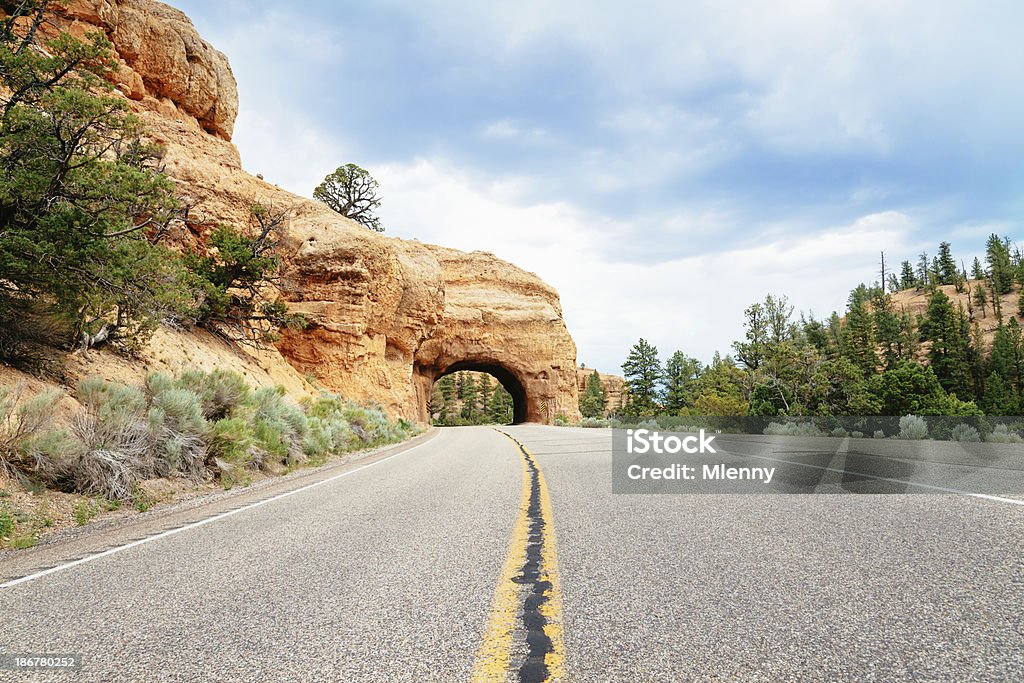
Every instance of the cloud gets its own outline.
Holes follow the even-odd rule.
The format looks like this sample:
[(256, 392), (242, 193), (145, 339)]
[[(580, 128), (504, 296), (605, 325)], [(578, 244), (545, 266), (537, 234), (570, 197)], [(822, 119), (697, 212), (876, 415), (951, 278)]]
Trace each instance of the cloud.
[(1024, 143), (1017, 130), (1024, 115), (1024, 45), (1015, 33), (1024, 13), (1018, 3), (931, 3), (903, 0), (684, 3), (656, 0), (638, 6), (598, 0), (506, 4), (385, 0), (362, 9), (316, 0), (298, 12), (264, 0), (205, 3), (181, 0), (206, 36), (229, 55), (240, 83), (241, 109), (235, 138), (248, 169), (306, 196), (326, 172), (349, 160), (366, 167), (381, 181), (387, 234), (490, 252), (535, 272), (558, 288), (583, 361), (613, 372), (641, 334), (658, 345), (664, 356), (677, 348), (705, 359), (742, 335), (742, 310), (769, 292), (789, 295), (796, 307), (823, 315), (842, 308), (853, 285), (875, 279), (880, 249), (895, 264), (950, 238), (958, 254), (971, 254), (988, 233), (1018, 230), (1016, 172)]
[(509, 119), (503, 119), (486, 124), (481, 132), (481, 137), (486, 140), (498, 140), (533, 145), (550, 145), (556, 142), (552, 135), (541, 127), (525, 127)]
[[(727, 354), (730, 343), (742, 335), (742, 309), (763, 298), (766, 293), (788, 294), (799, 310), (815, 310), (820, 316), (844, 307), (849, 290), (858, 283), (874, 279), (880, 243), (895, 249), (908, 249), (916, 224), (909, 215), (893, 211), (862, 216), (852, 223), (801, 236), (798, 230), (776, 230), (776, 238), (666, 261), (630, 262), (621, 260), (621, 236), (632, 232), (633, 227), (564, 202), (521, 205), (493, 190), (502, 183), (473, 176), (436, 161), (420, 159), (411, 164), (381, 168), (380, 179), (401, 202), (383, 205), (381, 212), (390, 234), (464, 249), (489, 251), (537, 274), (559, 290), (567, 322), (579, 348), (579, 359), (591, 366), (615, 372), (631, 345), (642, 335), (654, 343), (666, 354), (678, 348), (707, 360), (717, 349)], [(678, 239), (686, 240), (686, 232), (677, 225)], [(705, 220), (726, 220), (720, 215)]]

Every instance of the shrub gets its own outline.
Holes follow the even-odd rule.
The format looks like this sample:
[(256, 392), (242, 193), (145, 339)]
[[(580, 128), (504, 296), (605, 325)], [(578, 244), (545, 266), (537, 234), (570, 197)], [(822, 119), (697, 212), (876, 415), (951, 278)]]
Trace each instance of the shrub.
[(858, 431), (854, 431), (850, 433), (850, 437), (853, 438), (864, 438), (865, 436), (864, 432)]
[(17, 472), (42, 474), (45, 478), (51, 475), (55, 461), (53, 456), (64, 446), (64, 434), (50, 429), (55, 415), (55, 407), (61, 395), (55, 390), (44, 392), (23, 402), (24, 384), (12, 389), (0, 387), (0, 471), (11, 475)]
[(927, 423), (924, 418), (913, 415), (906, 415), (901, 417), (899, 422), (900, 430), (898, 438), (909, 440), (923, 440), (928, 438), (928, 428)]
[(800, 423), (792, 422), (782, 423), (772, 422), (764, 429), (764, 434), (768, 435), (789, 436), (799, 436), (816, 437), (826, 435), (816, 426), (810, 422), (804, 422)]
[(992, 432), (987, 435), (986, 441), (993, 443), (1022, 443), (1024, 440), (1018, 433), (1010, 430), (1006, 424), (999, 423), (995, 426)]
[(0, 508), (0, 538), (9, 537), (14, 533), (16, 526), (14, 519), (6, 508)]
[(838, 438), (845, 438), (851, 435), (842, 427), (837, 426), (830, 432), (831, 436)]
[(80, 382), (78, 386), (79, 400), (85, 408), (71, 419), (71, 432), (76, 442), (77, 453), (67, 460), (60, 478), (64, 488), (74, 491), (124, 501), (130, 500), (138, 483), (156, 473), (152, 456), (152, 439), (147, 418), (147, 401), (140, 390), (113, 383), (94, 377)]
[(951, 441), (962, 442), (981, 442), (980, 432), (975, 427), (961, 423), (953, 427), (950, 435)]
[(583, 417), (578, 426), (586, 428), (606, 428), (611, 426), (611, 420), (592, 417)]
[(237, 466), (248, 466), (253, 460), (254, 456), (253, 452), (254, 440), (247, 421), (241, 418), (229, 418), (217, 421), (212, 426), (207, 445), (207, 464), (223, 472)]
[(885, 439), (886, 437), (884, 431), (880, 430), (876, 430), (873, 435), (874, 440), (875, 439)]
[(199, 398), (202, 405), (202, 414), (208, 420), (215, 421), (231, 416), (234, 411), (250, 400), (252, 391), (242, 376), (238, 373), (216, 369), (209, 373), (196, 370), (189, 370), (180, 374), (177, 380), (170, 380), (179, 387), (193, 391)]
[(303, 440), (308, 430), (308, 421), (302, 409), (286, 400), (283, 387), (265, 387), (256, 391), (252, 398), (255, 413), (252, 422), (252, 428), (256, 446), (268, 456), (290, 465), (305, 461), (305, 454), (302, 447)]
[(148, 412), (148, 423), (155, 450), (155, 469), (160, 476), (167, 476), (172, 473), (179, 472), (193, 479), (201, 478), (205, 470), (206, 447), (205, 440), (210, 427), (203, 416), (199, 397), (190, 390), (175, 388), (167, 388), (157, 392), (151, 399), (151, 406)]

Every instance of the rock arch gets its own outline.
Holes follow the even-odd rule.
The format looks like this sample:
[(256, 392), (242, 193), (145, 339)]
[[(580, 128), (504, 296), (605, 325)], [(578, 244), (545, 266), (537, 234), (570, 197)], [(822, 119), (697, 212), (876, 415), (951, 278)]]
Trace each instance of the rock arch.
[[(541, 411), (537, 399), (529, 395), (522, 381), (515, 372), (497, 362), (464, 360), (453, 363), (440, 370), (436, 367), (414, 366), (414, 381), (423, 385), (422, 392), (418, 388), (417, 395), (429, 397), (434, 383), (446, 375), (461, 371), (474, 371), (488, 374), (495, 378), (511, 396), (513, 401), (513, 425), (529, 421), (540, 421)], [(419, 407), (419, 420), (426, 422), (430, 421), (430, 412), (428, 400)]]
[(178, 237), (187, 244), (217, 224), (247, 225), (253, 201), (288, 211), (282, 243), (282, 275), (268, 294), (287, 303), (290, 311), (303, 315), (308, 325), (302, 330), (283, 329), (274, 349), (230, 351), (250, 355), (274, 376), (305, 385), (310, 393), (324, 387), (355, 400), (376, 402), (392, 414), (424, 422), (432, 380), (460, 362), (501, 369), (522, 385), (525, 420), (552, 423), (559, 415), (571, 420), (579, 416), (574, 344), (564, 322), (558, 292), (535, 275), (485, 252), (467, 252), (380, 235), (338, 215), (321, 203), (297, 196), (245, 172), (230, 138), (238, 107), (236, 86), (226, 57), (202, 40), (185, 14), (153, 0), (78, 0), (56, 14), (57, 26), (77, 34), (95, 27), (110, 37), (121, 62), (116, 83), (132, 110), (144, 120), (149, 136), (166, 147), (165, 167), (189, 198), (189, 228)]

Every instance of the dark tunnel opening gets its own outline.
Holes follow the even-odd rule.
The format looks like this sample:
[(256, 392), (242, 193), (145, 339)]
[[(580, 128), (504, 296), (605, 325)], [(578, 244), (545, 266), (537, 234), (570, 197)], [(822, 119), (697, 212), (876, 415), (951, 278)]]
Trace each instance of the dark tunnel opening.
[(449, 374), (462, 371), (471, 371), (485, 373), (494, 377), (511, 396), (513, 403), (513, 415), (512, 424), (519, 424), (525, 422), (527, 418), (527, 401), (525, 388), (514, 374), (500, 365), (468, 361), (460, 361), (449, 366), (437, 377), (436, 381)]

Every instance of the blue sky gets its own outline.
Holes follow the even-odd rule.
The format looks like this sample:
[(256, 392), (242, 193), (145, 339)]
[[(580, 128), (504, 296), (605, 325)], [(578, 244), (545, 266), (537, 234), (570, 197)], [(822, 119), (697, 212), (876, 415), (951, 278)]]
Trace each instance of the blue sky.
[(881, 249), (895, 265), (948, 239), (968, 265), (990, 232), (1023, 238), (1024, 127), (1024, 6), (1014, 2), (843, 1), (610, 3), (589, 1), (486, 3), (387, 1), (357, 3), (172, 0), (229, 59), (239, 83), (240, 111), (235, 136), (246, 169), (306, 197), (325, 174), (347, 161), (366, 167), (380, 181), (384, 202), (379, 213), (390, 235), (494, 253), (538, 274), (558, 289), (581, 362), (615, 373), (635, 339), (644, 335), (666, 356), (678, 348), (704, 360), (742, 335), (742, 309), (770, 292), (788, 295), (797, 308), (824, 316), (842, 307), (852, 286), (874, 279)]

